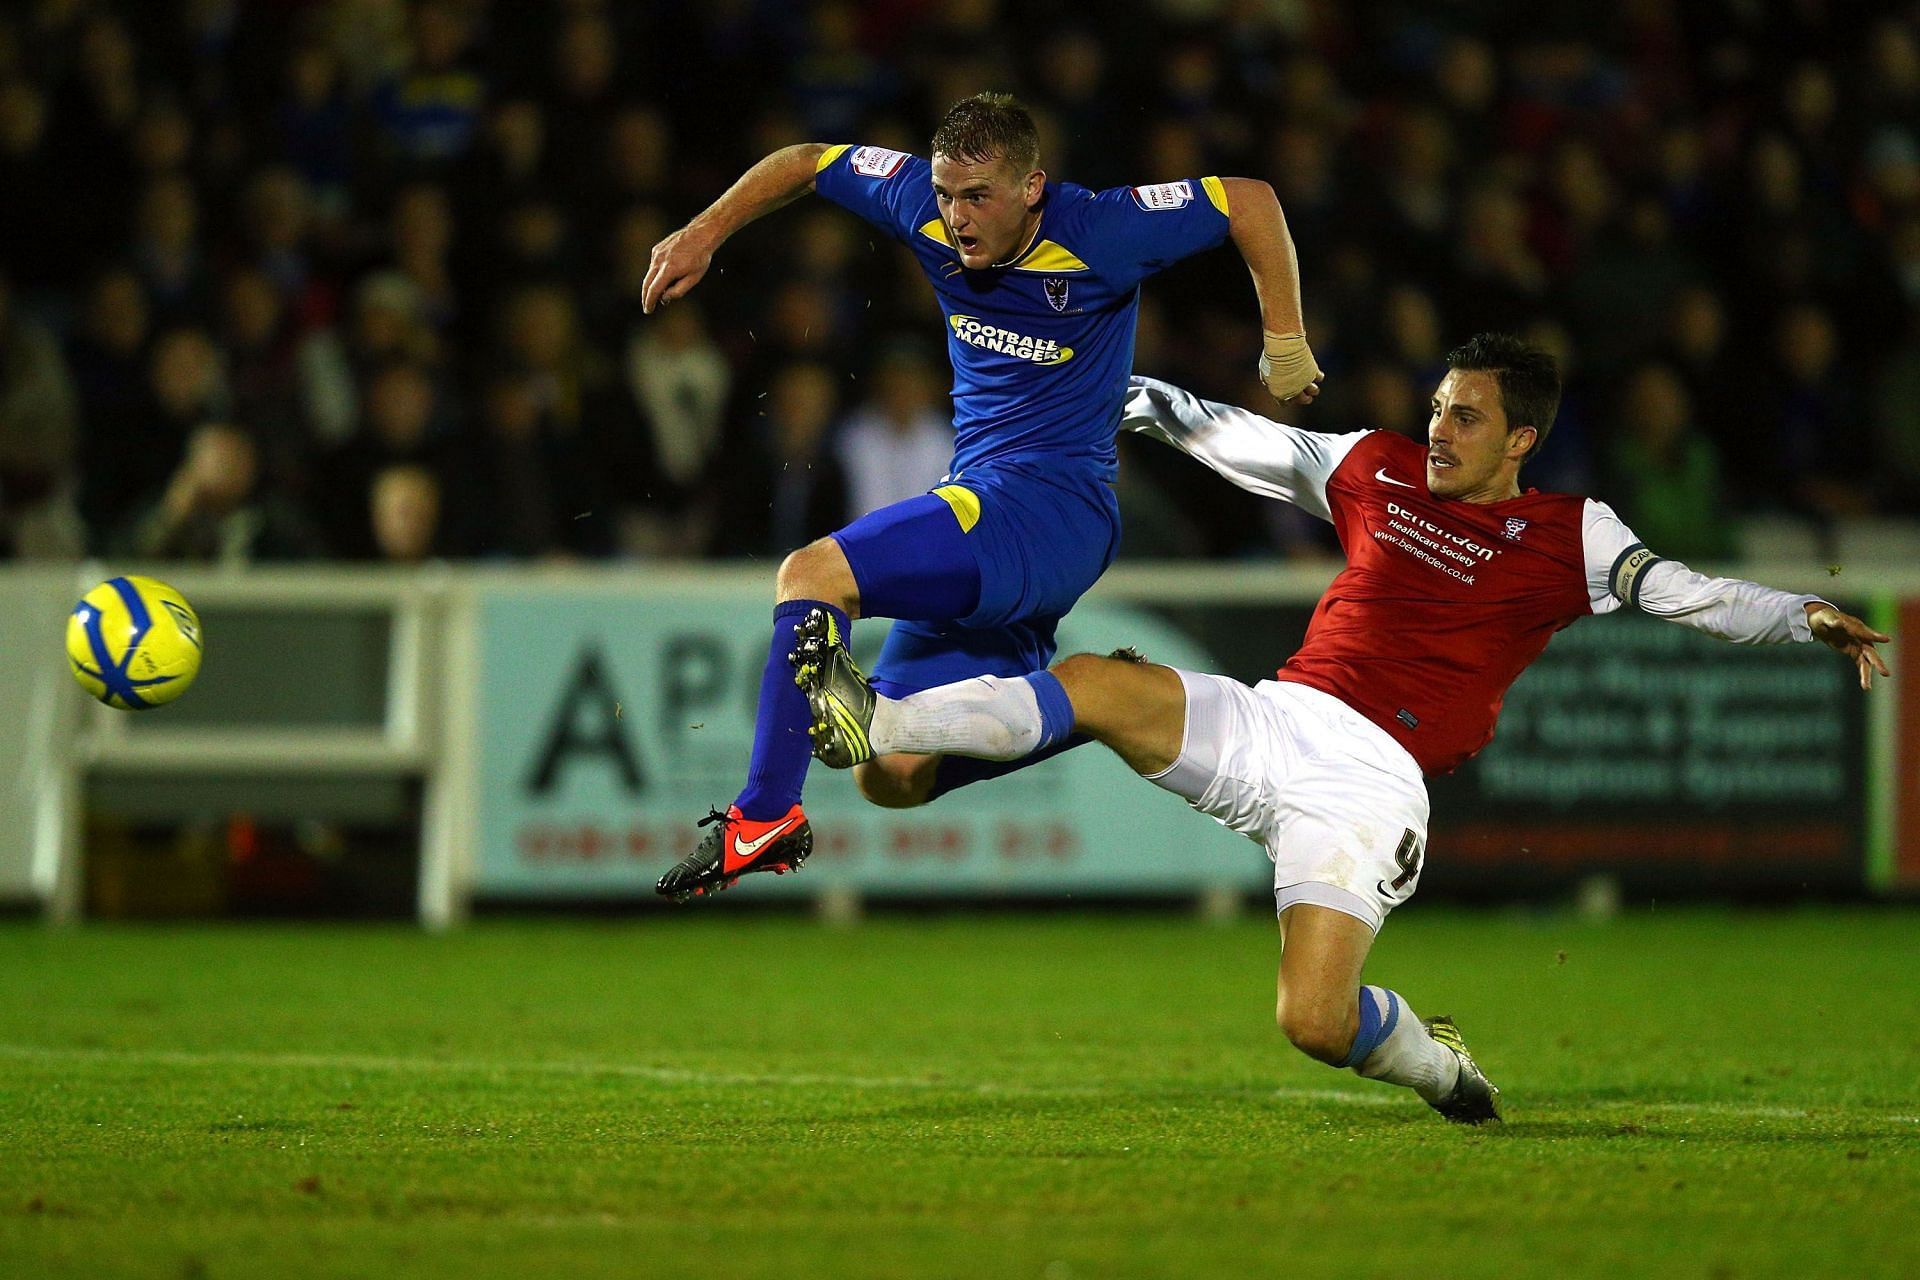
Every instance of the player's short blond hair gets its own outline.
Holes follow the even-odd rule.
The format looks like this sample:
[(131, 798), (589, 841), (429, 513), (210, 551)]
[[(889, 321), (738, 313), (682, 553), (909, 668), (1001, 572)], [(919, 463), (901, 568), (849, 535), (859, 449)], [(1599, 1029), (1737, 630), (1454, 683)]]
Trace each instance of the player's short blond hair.
[(1007, 162), (1023, 176), (1039, 168), (1039, 139), (1035, 122), (1026, 108), (1011, 94), (983, 92), (958, 101), (949, 109), (933, 135), (931, 153), (966, 163), (988, 163), (997, 159)]

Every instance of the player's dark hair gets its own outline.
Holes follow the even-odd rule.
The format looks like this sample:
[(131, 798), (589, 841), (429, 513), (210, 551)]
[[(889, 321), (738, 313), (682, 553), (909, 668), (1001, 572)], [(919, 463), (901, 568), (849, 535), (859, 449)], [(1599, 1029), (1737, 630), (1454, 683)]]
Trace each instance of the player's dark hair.
[(1501, 403), (1510, 432), (1523, 426), (1534, 426), (1537, 438), (1521, 462), (1529, 461), (1544, 443), (1553, 425), (1562, 388), (1556, 360), (1551, 353), (1512, 334), (1492, 332), (1474, 335), (1468, 342), (1448, 353), (1447, 366), (1453, 370), (1493, 372), (1500, 388)]
[(1023, 175), (1039, 168), (1039, 143), (1036, 125), (1028, 110), (1010, 94), (983, 92), (958, 101), (947, 111), (932, 137), (931, 152), (958, 161), (979, 164), (1003, 159)]

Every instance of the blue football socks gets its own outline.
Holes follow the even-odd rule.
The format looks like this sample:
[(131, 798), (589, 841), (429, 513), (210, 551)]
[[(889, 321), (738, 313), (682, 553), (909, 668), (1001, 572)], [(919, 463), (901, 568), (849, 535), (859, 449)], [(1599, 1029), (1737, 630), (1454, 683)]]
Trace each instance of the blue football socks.
[(1094, 741), (1086, 735), (1074, 734), (1013, 761), (993, 761), (954, 755), (943, 756), (938, 765), (929, 799), (935, 799), (949, 792), (974, 783), (1004, 776), (1043, 762), (1067, 751)]
[(833, 617), (843, 643), (850, 634), (850, 622), (845, 612), (820, 600), (795, 600), (779, 603), (774, 610), (774, 630), (760, 688), (755, 735), (746, 786), (734, 802), (746, 819), (766, 822), (784, 816), (800, 799), (811, 756), (811, 740), (807, 731), (812, 720), (805, 694), (797, 687), (788, 657), (794, 646), (793, 628), (813, 609), (822, 609)]

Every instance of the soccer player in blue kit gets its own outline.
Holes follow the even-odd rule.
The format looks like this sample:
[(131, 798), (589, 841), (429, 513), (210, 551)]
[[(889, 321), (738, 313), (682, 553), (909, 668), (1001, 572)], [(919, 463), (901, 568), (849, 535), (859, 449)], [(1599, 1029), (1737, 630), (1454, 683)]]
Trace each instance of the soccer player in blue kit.
[[(683, 296), (703, 278), (719, 245), (742, 226), (814, 189), (908, 245), (934, 288), (946, 322), (954, 379), (955, 452), (946, 481), (931, 492), (877, 511), (787, 556), (778, 570), (774, 633), (761, 685), (755, 741), (746, 785), (726, 812), (711, 812), (696, 850), (659, 879), (656, 891), (677, 901), (728, 886), (742, 874), (796, 869), (811, 851), (812, 833), (799, 801), (811, 753), (809, 708), (788, 664), (794, 627), (817, 610), (836, 639), (861, 615), (897, 619), (873, 671), (873, 686), (892, 698), (980, 674), (1015, 678), (1046, 669), (1054, 654), (1056, 624), (1115, 558), (1120, 540), (1115, 439), (1131, 371), (1139, 282), (1160, 269), (1230, 238), (1249, 266), (1262, 317), (1262, 381), (1279, 400), (1311, 401), (1321, 377), (1305, 338), (1294, 249), (1273, 189), (1258, 179), (1204, 177), (1096, 192), (1046, 179), (1031, 115), (1008, 95), (980, 94), (953, 105), (932, 137), (931, 161), (875, 146), (802, 144), (778, 150), (756, 164), (703, 213), (655, 247), (642, 299), (646, 312)], [(855, 773), (862, 795), (885, 807), (915, 806), (959, 785), (1036, 762), (1041, 756), (1001, 764), (900, 753), (867, 761)]]

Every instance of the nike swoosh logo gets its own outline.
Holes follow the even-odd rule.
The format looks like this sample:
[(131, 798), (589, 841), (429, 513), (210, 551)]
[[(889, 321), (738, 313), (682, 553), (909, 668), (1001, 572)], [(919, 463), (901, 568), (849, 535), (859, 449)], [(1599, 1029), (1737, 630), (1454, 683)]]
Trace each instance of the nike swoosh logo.
[(737, 839), (734, 846), (735, 851), (743, 860), (751, 858), (768, 843), (783, 834), (800, 820), (790, 819), (779, 826), (768, 830), (753, 840)]
[(1417, 487), (1413, 484), (1396, 479), (1387, 475), (1382, 467), (1376, 471), (1374, 479), (1387, 484), (1412, 489)]

